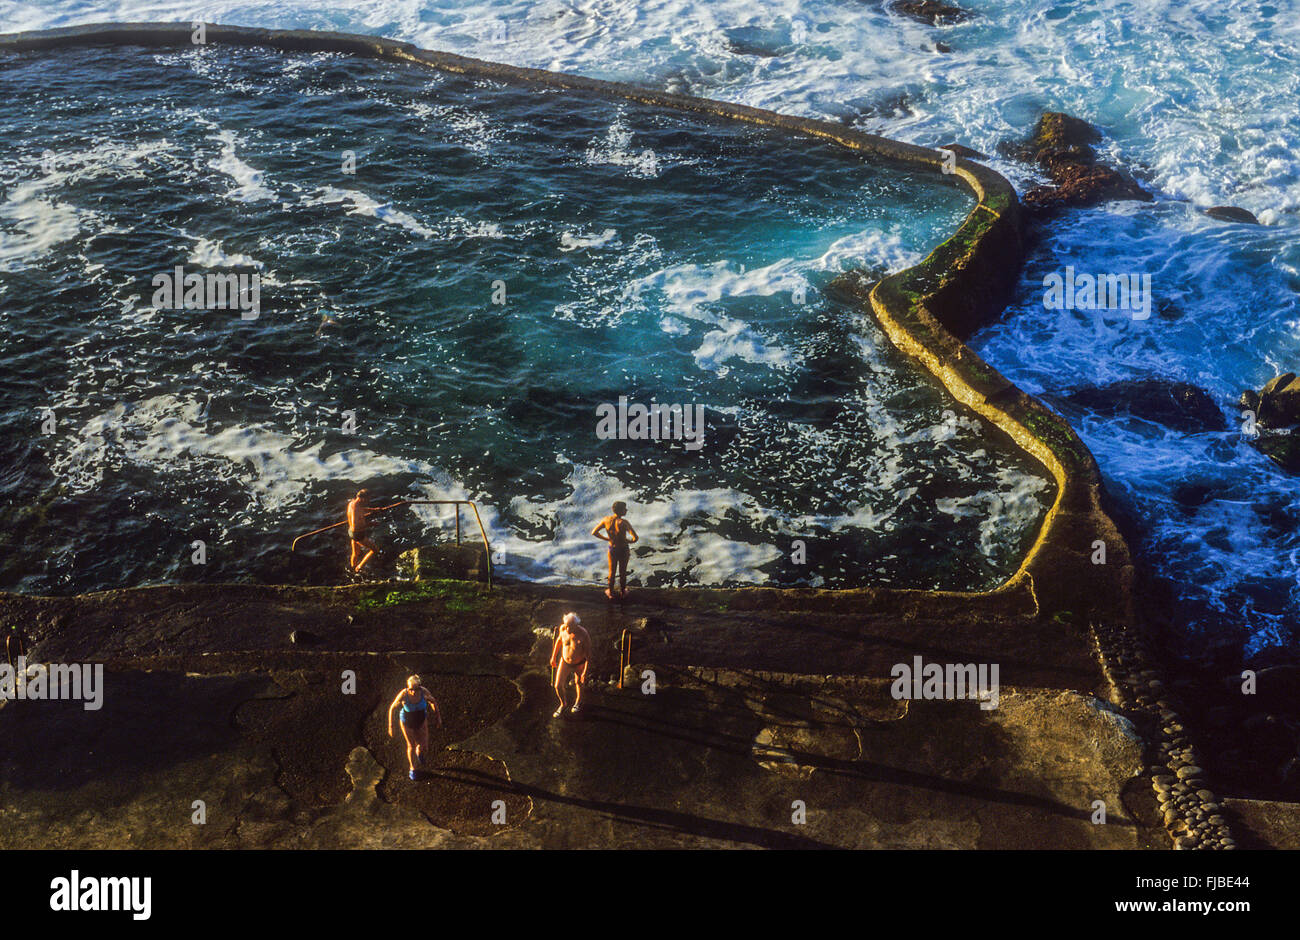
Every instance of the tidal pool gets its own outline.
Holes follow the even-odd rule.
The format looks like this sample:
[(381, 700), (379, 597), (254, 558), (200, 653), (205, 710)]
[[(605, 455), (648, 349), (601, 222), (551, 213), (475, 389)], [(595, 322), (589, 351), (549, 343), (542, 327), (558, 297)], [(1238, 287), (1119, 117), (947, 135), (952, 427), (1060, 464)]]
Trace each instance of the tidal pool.
[[(53, 593), (188, 580), (339, 580), (347, 543), (336, 531), (287, 554), (293, 536), (340, 519), (346, 499), (362, 484), (381, 495), (477, 500), (503, 576), (557, 582), (601, 579), (604, 547), (588, 534), (614, 499), (625, 499), (642, 540), (632, 558), (632, 581), (643, 584), (881, 586), (967, 590), (993, 587), (1015, 570), (1055, 492), (1045, 472), (901, 357), (866, 316), (825, 293), (836, 273), (856, 267), (879, 273), (911, 265), (957, 228), (972, 202), (964, 192), (818, 141), (580, 94), (504, 85), (345, 56), (212, 47), (192, 50), (86, 49), (0, 56), (0, 129), (17, 153), (0, 166), (0, 513), (0, 589)], [(704, 418), (678, 441), (597, 432), (603, 412), (658, 402)], [(380, 541), (388, 554), (450, 533), (448, 511), (416, 506), (392, 512)], [(235, 274), (243, 305), (166, 294), (173, 280)]]

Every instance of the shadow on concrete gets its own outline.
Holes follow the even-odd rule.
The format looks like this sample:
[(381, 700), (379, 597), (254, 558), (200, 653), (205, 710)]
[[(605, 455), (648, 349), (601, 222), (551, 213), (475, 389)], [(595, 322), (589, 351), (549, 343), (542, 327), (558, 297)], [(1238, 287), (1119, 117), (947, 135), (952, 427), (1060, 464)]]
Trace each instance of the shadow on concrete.
[(263, 674), (193, 676), (181, 671), (105, 671), (102, 708), (87, 712), (80, 701), (11, 701), (0, 712), (1, 766), (9, 783), (24, 790), (63, 790), (111, 780), (125, 786), (142, 775), (239, 747), (240, 733), (231, 717), (242, 703), (276, 693), (275, 685)]
[(557, 793), (516, 781), (503, 781), (470, 768), (445, 772), (489, 789), (526, 796), (533, 800), (570, 806), (602, 814), (611, 821), (641, 827), (650, 827), (675, 833), (766, 848), (785, 849), (833, 849), (834, 845), (792, 833), (718, 820), (676, 811), (611, 802)]

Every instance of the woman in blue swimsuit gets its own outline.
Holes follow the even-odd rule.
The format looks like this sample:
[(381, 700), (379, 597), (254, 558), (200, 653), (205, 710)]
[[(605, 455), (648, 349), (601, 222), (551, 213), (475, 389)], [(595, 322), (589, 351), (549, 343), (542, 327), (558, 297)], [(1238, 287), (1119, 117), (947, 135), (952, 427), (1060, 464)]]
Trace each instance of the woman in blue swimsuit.
[(438, 727), (442, 727), (441, 712), (431, 694), (421, 683), (421, 678), (416, 674), (408, 678), (406, 688), (399, 692), (390, 707), (388, 714), (388, 733), (390, 738), (394, 736), (393, 725), (393, 713), (401, 707), (401, 726), (406, 741), (410, 780), (418, 779), (416, 764), (424, 764), (428, 746), (429, 713), (432, 712)]

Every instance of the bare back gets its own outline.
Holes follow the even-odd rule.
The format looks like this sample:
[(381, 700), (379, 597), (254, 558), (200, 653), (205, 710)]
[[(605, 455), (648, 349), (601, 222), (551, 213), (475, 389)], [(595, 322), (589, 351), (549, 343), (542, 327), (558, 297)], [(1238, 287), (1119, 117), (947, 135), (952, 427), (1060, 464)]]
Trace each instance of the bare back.
[(609, 515), (603, 522), (607, 534), (611, 545), (621, 548), (628, 546), (628, 535), (631, 529), (630, 524), (624, 519), (616, 515)]
[(366, 509), (360, 505), (360, 498), (355, 498), (347, 505), (347, 520), (349, 529), (354, 533), (361, 534), (365, 532), (367, 524), (366, 519)]

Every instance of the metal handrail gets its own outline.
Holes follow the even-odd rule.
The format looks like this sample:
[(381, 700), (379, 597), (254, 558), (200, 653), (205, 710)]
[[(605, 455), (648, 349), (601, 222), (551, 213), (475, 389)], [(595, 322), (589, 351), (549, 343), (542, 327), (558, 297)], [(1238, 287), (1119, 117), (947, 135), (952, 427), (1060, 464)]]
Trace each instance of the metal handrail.
[(618, 678), (618, 688), (623, 689), (624, 677), (627, 670), (631, 666), (632, 635), (629, 630), (625, 629), (621, 632), (620, 641), (620, 664)]
[(492, 565), (490, 544), (476, 504), (473, 500), (463, 499), (459, 500), (409, 500), (404, 502), (413, 505), (456, 505), (456, 542), (459, 547), (461, 542), (460, 506), (468, 504), (472, 509), (485, 547), (485, 561), (487, 568), (487, 583), (490, 591), (492, 583)]
[(10, 630), (5, 639), (5, 643), (6, 657), (9, 665), (13, 668), (14, 662), (11, 650), (11, 644), (17, 643), (19, 660), (25, 658), (26, 646), (24, 638), (22, 634), (16, 626), (11, 626)]
[[(473, 500), (459, 499), (455, 500), (402, 500), (387, 508), (394, 508), (399, 505), (456, 505), (456, 542), (458, 546), (462, 543), (460, 517), (460, 506), (468, 504), (472, 509), (485, 547), (485, 561), (487, 568), (487, 583), (490, 591), (492, 584), (492, 565), (490, 544), (476, 504)], [(290, 551), (296, 550), (297, 543), (303, 539), (347, 524), (346, 520), (294, 538)]]

